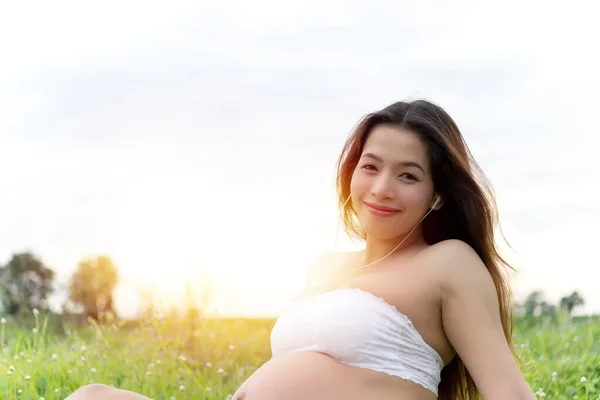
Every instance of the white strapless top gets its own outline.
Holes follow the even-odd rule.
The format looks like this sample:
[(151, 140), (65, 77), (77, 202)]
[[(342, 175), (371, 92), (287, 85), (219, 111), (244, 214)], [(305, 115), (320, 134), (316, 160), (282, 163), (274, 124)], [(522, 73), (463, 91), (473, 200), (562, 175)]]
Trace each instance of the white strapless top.
[(432, 392), (437, 396), (444, 362), (438, 353), (426, 343), (409, 319), (396, 308), (381, 298), (357, 288), (341, 288), (297, 300), (284, 309), (276, 321), (271, 333), (271, 345), (273, 358), (289, 353), (305, 351), (321, 352), (347, 365), (383, 372), (409, 380), (421, 385)]

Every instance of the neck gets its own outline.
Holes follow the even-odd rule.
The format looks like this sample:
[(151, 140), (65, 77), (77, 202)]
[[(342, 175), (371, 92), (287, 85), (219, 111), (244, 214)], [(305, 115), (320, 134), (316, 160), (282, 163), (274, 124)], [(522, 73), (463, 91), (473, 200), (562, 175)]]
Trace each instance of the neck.
[[(424, 242), (422, 235), (421, 229), (417, 228), (409, 236), (403, 235), (392, 239), (384, 240), (377, 238), (367, 237), (366, 246), (364, 253), (364, 264), (372, 263), (386, 256), (389, 258), (395, 255), (405, 253), (407, 249), (423, 244)], [(402, 243), (396, 250), (395, 248), (402, 242)], [(394, 250), (392, 254), (388, 254), (393, 250)]]

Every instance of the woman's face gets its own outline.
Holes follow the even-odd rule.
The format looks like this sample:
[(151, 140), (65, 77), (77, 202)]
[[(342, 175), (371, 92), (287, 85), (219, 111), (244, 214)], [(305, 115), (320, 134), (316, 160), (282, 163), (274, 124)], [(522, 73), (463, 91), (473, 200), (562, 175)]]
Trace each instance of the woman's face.
[(387, 125), (377, 125), (370, 133), (362, 151), (361, 156), (352, 176), (351, 189), (352, 206), (356, 213), (361, 226), (367, 236), (383, 240), (393, 239), (406, 234), (416, 226), (432, 205), (435, 196), (428, 156), (428, 147), (415, 133)]

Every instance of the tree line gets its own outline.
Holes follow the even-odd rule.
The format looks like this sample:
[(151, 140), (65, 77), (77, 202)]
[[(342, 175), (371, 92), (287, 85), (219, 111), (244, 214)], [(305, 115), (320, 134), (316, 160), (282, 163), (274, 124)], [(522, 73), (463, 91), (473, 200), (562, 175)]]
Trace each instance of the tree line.
[[(56, 291), (55, 271), (48, 267), (38, 256), (31, 252), (27, 251), (13, 254), (6, 265), (0, 265), (0, 308), (3, 314), (14, 315), (30, 312), (34, 310), (45, 311), (49, 309), (48, 298)], [(66, 285), (67, 296), (61, 307), (61, 313), (66, 314), (82, 314), (97, 320), (103, 315), (110, 313), (115, 314), (113, 296), (119, 277), (117, 268), (109, 257), (99, 256), (80, 261), (76, 269), (69, 279)]]
[(546, 299), (542, 290), (534, 290), (526, 296), (526, 298), (521, 302), (516, 304), (516, 311), (518, 315), (526, 317), (555, 317), (559, 314), (563, 313), (568, 315), (572, 315), (573, 311), (577, 308), (585, 305), (585, 300), (578, 291), (574, 291), (571, 293), (560, 298), (557, 304), (553, 304)]
[[(32, 252), (26, 251), (13, 254), (6, 265), (0, 265), (0, 314), (16, 315), (26, 312), (49, 310), (48, 299), (56, 289), (55, 272), (43, 263), (41, 259)], [(66, 284), (66, 297), (61, 306), (61, 314), (78, 314), (98, 320), (104, 315), (110, 314), (117, 316), (114, 307), (114, 292), (119, 279), (118, 269), (108, 256), (98, 256), (81, 260)], [(585, 301), (579, 292), (575, 291), (561, 298), (558, 304), (552, 304), (545, 299), (542, 290), (532, 291), (522, 302), (515, 304), (516, 315), (528, 317), (554, 317), (560, 313), (571, 315), (576, 308), (584, 305)], [(147, 316), (153, 314), (154, 293), (146, 292), (142, 294), (146, 309), (141, 313)], [(200, 312), (188, 287), (188, 313), (195, 315)], [(211, 290), (204, 290), (203, 308), (210, 302)]]

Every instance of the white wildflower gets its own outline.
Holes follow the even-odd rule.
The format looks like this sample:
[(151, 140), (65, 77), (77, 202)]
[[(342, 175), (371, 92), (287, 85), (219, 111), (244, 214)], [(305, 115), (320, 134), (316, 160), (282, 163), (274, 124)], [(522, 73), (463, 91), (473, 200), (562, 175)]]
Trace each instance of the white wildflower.
[(53, 353), (52, 357), (52, 361), (53, 359), (54, 361), (58, 359), (58, 357), (56, 353)]
[(224, 374), (225, 371), (221, 368), (218, 369), (218, 374)]
[(6, 323), (6, 319), (5, 318), (1, 318), (0, 321), (1, 324), (5, 324)]
[(585, 383), (587, 380), (588, 379), (584, 376), (582, 376), (580, 380), (581, 383)]
[(184, 385), (180, 385), (179, 389), (180, 391), (184, 391), (185, 389)]
[(93, 366), (90, 371), (92, 372), (90, 373), (96, 373), (96, 370)]
[(38, 316), (39, 314), (39, 312), (37, 308), (34, 308), (33, 311), (34, 316)]
[(10, 370), (8, 372), (7, 370), (7, 375), (10, 376), (14, 373), (12, 372), (14, 371)]
[(207, 368), (211, 368), (212, 367), (212, 363), (211, 362), (207, 362), (206, 365)]
[(28, 375), (27, 375), (23, 378), (26, 380), (30, 380), (32, 378)]

